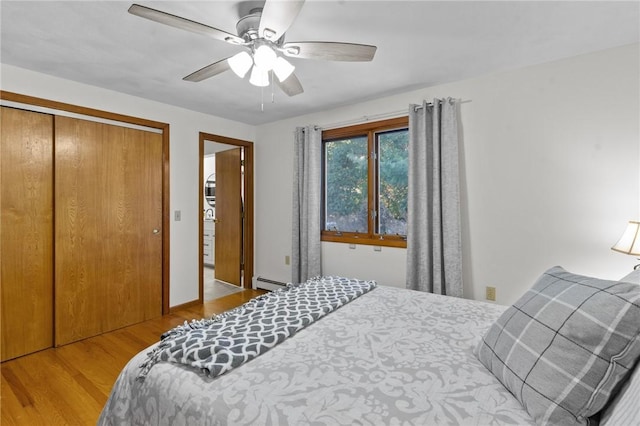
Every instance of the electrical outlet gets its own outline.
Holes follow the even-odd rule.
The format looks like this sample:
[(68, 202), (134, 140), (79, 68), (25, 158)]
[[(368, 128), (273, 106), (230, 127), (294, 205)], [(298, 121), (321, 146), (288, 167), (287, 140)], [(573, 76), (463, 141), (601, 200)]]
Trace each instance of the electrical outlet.
[(287, 255), (285, 257), (285, 265), (290, 265), (290, 257), (291, 256)]
[(487, 286), (486, 289), (486, 300), (493, 301), (497, 300), (496, 299), (496, 288), (494, 287)]
[(177, 221), (181, 221), (181, 212), (180, 210), (176, 210), (175, 212), (174, 210), (174, 220)]
[(356, 249), (356, 244), (349, 244), (349, 249)]
[(377, 252), (381, 252), (382, 251), (382, 247), (380, 246), (374, 246), (373, 250)]

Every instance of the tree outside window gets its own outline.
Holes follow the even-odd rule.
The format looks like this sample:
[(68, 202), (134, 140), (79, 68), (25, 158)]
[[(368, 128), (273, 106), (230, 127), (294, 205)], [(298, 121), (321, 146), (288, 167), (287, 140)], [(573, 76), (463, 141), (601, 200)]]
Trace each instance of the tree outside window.
[(401, 118), (323, 131), (323, 221), (322, 240), (364, 244), (406, 247), (407, 186), (408, 176), (408, 117)]

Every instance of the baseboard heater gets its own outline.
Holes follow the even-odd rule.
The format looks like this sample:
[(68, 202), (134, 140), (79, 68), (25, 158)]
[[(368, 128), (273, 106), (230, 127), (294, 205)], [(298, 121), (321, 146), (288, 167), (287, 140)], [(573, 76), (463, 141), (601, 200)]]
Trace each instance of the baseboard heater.
[(286, 283), (266, 278), (259, 276), (253, 278), (253, 289), (261, 289), (273, 291), (279, 289), (286, 287)]

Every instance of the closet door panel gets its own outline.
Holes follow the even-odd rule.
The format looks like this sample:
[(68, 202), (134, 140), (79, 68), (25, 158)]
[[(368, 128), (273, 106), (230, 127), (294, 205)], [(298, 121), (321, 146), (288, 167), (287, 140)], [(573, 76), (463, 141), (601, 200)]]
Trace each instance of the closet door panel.
[(65, 117), (55, 117), (55, 172), (56, 222), (55, 245), (56, 249), (55, 300), (56, 324), (55, 345), (61, 345), (149, 319), (161, 315), (162, 243), (161, 233), (162, 215), (162, 141), (160, 135), (139, 130)]
[(99, 284), (102, 274), (99, 270), (106, 260), (104, 247), (98, 242), (99, 226), (104, 212), (101, 208), (99, 186), (102, 173), (100, 169), (101, 149), (101, 131), (100, 124), (61, 117), (56, 117), (55, 122), (55, 278), (55, 325), (56, 345), (67, 343), (92, 334), (98, 334), (102, 326), (100, 321), (103, 297), (106, 292)]
[(107, 329), (111, 330), (153, 318), (161, 315), (162, 251), (162, 139), (160, 134), (125, 128), (111, 126), (106, 128), (107, 140), (118, 141), (120, 148), (111, 149), (108, 157), (112, 163), (108, 168), (118, 170), (118, 173), (111, 173), (106, 177), (111, 180), (108, 186), (110, 192), (107, 198), (111, 204), (106, 224), (108, 229), (116, 231), (110, 233), (110, 283), (109, 296), (105, 298), (106, 302), (105, 320)]
[(53, 228), (53, 165), (53, 119), (50, 115), (3, 107), (0, 111), (0, 180), (1, 184), (0, 203), (0, 236), (1, 278), (0, 304), (2, 313), (1, 360), (6, 360), (53, 346), (53, 254), (52, 250)]

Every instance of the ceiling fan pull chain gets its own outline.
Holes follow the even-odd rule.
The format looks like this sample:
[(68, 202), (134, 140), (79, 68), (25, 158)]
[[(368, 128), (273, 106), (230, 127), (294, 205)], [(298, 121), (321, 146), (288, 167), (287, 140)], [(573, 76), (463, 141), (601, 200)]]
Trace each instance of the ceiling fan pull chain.
[(270, 78), (271, 96), (271, 102), (272, 104), (275, 103), (274, 86), (273, 70), (269, 72)]
[(261, 87), (261, 112), (264, 112), (264, 87)]

